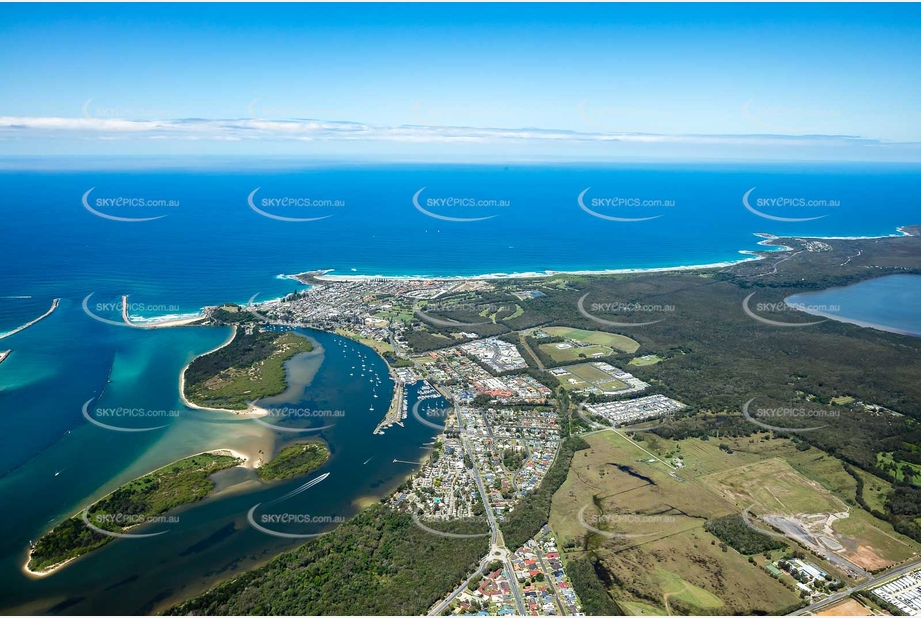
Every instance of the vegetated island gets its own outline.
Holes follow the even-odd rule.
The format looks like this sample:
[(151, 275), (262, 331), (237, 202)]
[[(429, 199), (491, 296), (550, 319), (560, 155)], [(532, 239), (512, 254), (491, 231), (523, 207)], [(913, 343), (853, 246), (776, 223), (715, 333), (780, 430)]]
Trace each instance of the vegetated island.
[[(761, 258), (727, 267), (600, 275), (563, 273), (543, 278), (503, 278), (494, 284), (503, 294), (541, 292), (519, 300), (525, 314), (501, 324), (462, 328), (527, 346), (525, 333), (537, 326), (598, 330), (598, 321), (577, 312), (580, 299), (627, 299), (636, 303), (667, 303), (678, 309), (666, 320), (626, 333), (642, 346), (644, 357), (662, 359), (630, 368), (690, 405), (688, 409), (644, 433), (593, 432), (577, 411), (588, 396), (574, 397), (548, 370), (564, 364), (535, 348), (535, 357), (523, 353), (529, 372), (555, 389), (562, 437), (560, 451), (537, 490), (525, 496), (499, 525), (506, 548), (519, 547), (549, 522), (559, 538), (572, 582), (587, 615), (623, 615), (620, 603), (651, 613), (698, 613), (736, 609), (780, 615), (806, 604), (792, 578), (785, 589), (765, 566), (781, 557), (771, 536), (741, 530), (739, 512), (751, 502), (713, 510), (717, 497), (705, 493), (696, 526), (663, 541), (665, 549), (684, 573), (703, 572), (705, 582), (716, 572), (744, 583), (713, 592), (682, 579), (684, 590), (697, 590), (683, 599), (667, 589), (682, 575), (670, 572), (662, 584), (640, 572), (628, 589), (624, 575), (636, 575), (634, 555), (651, 564), (659, 560), (639, 543), (626, 555), (619, 541), (589, 537), (580, 525), (567, 538), (565, 525), (584, 503), (570, 490), (591, 463), (621, 461), (629, 468), (643, 450), (671, 457), (668, 449), (691, 448), (707, 457), (680, 469), (646, 461), (657, 482), (646, 486), (658, 497), (668, 482), (668, 500), (683, 495), (701, 499), (693, 477), (712, 474), (711, 461), (731, 468), (757, 457), (790, 459), (853, 504), (849, 518), (865, 529), (878, 529), (895, 544), (878, 543), (899, 563), (915, 549), (884, 526), (921, 542), (921, 499), (909, 444), (918, 444), (920, 339), (829, 321), (810, 329), (774, 328), (753, 319), (743, 309), (754, 291), (759, 303), (782, 306), (788, 295), (839, 286), (891, 274), (919, 274), (920, 227), (909, 227), (906, 236), (877, 239), (836, 239), (766, 238), (765, 245), (785, 246), (789, 251), (764, 251)], [(486, 537), (452, 538), (429, 534), (414, 525), (410, 514), (377, 504), (328, 533), (166, 611), (170, 615), (319, 614), (421, 615), (468, 578), (488, 545)], [(765, 433), (740, 412), (746, 393), (761, 394), (760, 405), (819, 405), (842, 411), (831, 423), (797, 435)], [(459, 327), (414, 322), (401, 334), (415, 354), (456, 345)], [(460, 520), (447, 520), (445, 531), (479, 533), (482, 526), (462, 530)], [(464, 292), (463, 303), (496, 301)], [(814, 484), (803, 481), (803, 496), (817, 494)], [(609, 485), (582, 496), (612, 495)], [(319, 324), (336, 329), (348, 316)], [(623, 365), (633, 356), (627, 352), (611, 360)], [(810, 318), (793, 314), (784, 318), (793, 324)], [(604, 483), (617, 483), (616, 473), (606, 471)], [(700, 534), (711, 535), (710, 543), (696, 544)], [(625, 449), (613, 459), (605, 449)], [(839, 584), (859, 581), (842, 575)]]
[(182, 393), (188, 402), (201, 407), (234, 411), (247, 411), (250, 402), (282, 393), (286, 388), (284, 363), (297, 354), (313, 351), (312, 341), (293, 332), (261, 331), (259, 319), (238, 305), (227, 304), (213, 309), (208, 314), (208, 323), (214, 325), (232, 325), (236, 327), (235, 335), (229, 343), (211, 352), (195, 358), (184, 370), (182, 381)]
[(245, 462), (245, 458), (225, 449), (184, 458), (125, 484), (79, 513), (66, 520), (42, 536), (31, 548), (26, 568), (31, 574), (46, 575), (74, 559), (99, 548), (116, 538), (94, 530), (86, 521), (96, 528), (117, 534), (123, 534), (133, 527), (146, 523), (181, 505), (198, 501), (210, 493), (215, 485), (209, 477), (215, 472), (237, 466)]
[(296, 443), (283, 448), (278, 455), (266, 464), (257, 469), (260, 479), (268, 481), (289, 479), (309, 473), (323, 465), (329, 458), (330, 452), (326, 444), (318, 441)]

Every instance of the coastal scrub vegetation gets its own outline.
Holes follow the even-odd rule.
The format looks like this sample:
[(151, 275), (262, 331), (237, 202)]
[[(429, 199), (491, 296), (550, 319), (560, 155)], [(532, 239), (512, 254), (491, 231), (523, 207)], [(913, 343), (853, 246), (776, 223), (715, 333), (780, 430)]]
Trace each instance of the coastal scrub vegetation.
[(196, 405), (246, 411), (249, 402), (282, 393), (286, 387), (284, 363), (296, 354), (312, 351), (313, 347), (309, 339), (292, 332), (261, 331), (254, 329), (243, 330), (240, 326), (230, 344), (212, 352), (198, 357), (191, 362), (185, 372), (185, 396)]
[[(363, 511), (328, 534), (311, 540), (294, 550), (280, 555), (263, 567), (242, 574), (197, 597), (171, 608), (168, 615), (424, 615), (429, 608), (476, 569), (481, 558), (488, 550), (488, 537), (459, 539), (439, 536), (422, 530), (413, 523), (411, 515), (397, 512), (382, 505), (376, 505)], [(465, 522), (445, 522), (451, 533), (480, 533)]]
[(777, 539), (754, 530), (744, 522), (740, 514), (732, 514), (722, 517), (708, 520), (705, 526), (706, 530), (743, 555), (751, 555), (784, 548), (786, 544)]
[(573, 585), (581, 601), (584, 614), (595, 616), (618, 616), (626, 614), (608, 592), (597, 570), (602, 568), (594, 557), (583, 556), (569, 561), (566, 568)]
[[(95, 527), (115, 533), (124, 533), (131, 528), (149, 521), (178, 506), (200, 500), (213, 490), (215, 484), (208, 477), (215, 472), (242, 464), (242, 460), (234, 456), (212, 453), (202, 453), (173, 463), (123, 485), (91, 506), (86, 511), (88, 520)], [(29, 570), (38, 571), (44, 570), (94, 550), (115, 539), (96, 531), (85, 525), (82, 512), (66, 520), (41, 537), (30, 552)]]
[(276, 457), (258, 469), (258, 474), (260, 478), (267, 481), (288, 479), (307, 474), (323, 465), (329, 457), (330, 453), (325, 443), (318, 441), (311, 441), (292, 444), (282, 449)]
[[(631, 373), (650, 384), (655, 391), (689, 404), (687, 408), (650, 432), (671, 439), (755, 436), (765, 430), (747, 420), (740, 412), (744, 403), (755, 397), (753, 406), (772, 408), (808, 408), (821, 411), (815, 417), (792, 415), (780, 424), (792, 427), (821, 427), (797, 434), (803, 448), (815, 447), (867, 473), (888, 481), (895, 489), (886, 497), (884, 517), (900, 532), (921, 542), (921, 493), (914, 468), (921, 460), (921, 343), (919, 339), (829, 320), (807, 328), (778, 328), (760, 323), (743, 312), (742, 301), (754, 292), (750, 306), (757, 312), (759, 304), (782, 306), (789, 295), (846, 285), (891, 274), (921, 274), (918, 264), (921, 238), (914, 236), (875, 240), (827, 240), (832, 251), (810, 252), (801, 239), (782, 239), (799, 254), (770, 255), (763, 261), (743, 263), (703, 277), (698, 272), (648, 273), (625, 276), (562, 275), (529, 282), (545, 296), (525, 302), (525, 315), (545, 325), (614, 332), (618, 329), (590, 319), (575, 310), (582, 297), (590, 315), (593, 304), (620, 303), (626, 306), (668, 306), (674, 309), (651, 316), (662, 321), (622, 332), (639, 342), (644, 353), (670, 359), (667, 363), (630, 366)], [(790, 309), (781, 316), (762, 311), (770, 319), (791, 322), (815, 320), (811, 316)], [(598, 314), (601, 320), (643, 321), (650, 318), (649, 314)], [(617, 367), (626, 364), (634, 356), (621, 353), (604, 359)], [(547, 367), (549, 359), (533, 338), (525, 340)], [(860, 251), (859, 264), (841, 259)]]

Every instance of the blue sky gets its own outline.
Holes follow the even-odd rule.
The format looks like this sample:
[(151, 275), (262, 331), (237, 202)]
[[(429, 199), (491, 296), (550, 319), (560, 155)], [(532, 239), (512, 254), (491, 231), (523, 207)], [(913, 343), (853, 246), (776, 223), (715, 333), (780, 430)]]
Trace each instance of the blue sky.
[(5, 5), (0, 5), (0, 38), (5, 58), (0, 67), (0, 151), (4, 154), (239, 154), (350, 157), (636, 159), (921, 160), (921, 9), (916, 5), (685, 5), (521, 5), (384, 4), (300, 5)]

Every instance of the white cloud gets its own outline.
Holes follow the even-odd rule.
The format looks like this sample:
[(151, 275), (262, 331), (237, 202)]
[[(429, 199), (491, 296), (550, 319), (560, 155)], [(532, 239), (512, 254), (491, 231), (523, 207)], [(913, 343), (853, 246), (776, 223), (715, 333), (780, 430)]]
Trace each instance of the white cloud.
[(329, 122), (316, 120), (198, 119), (133, 120), (114, 118), (17, 117), (0, 115), (0, 138), (26, 140), (47, 138), (58, 139), (128, 139), (142, 135), (150, 139), (162, 140), (269, 141), (273, 140), (426, 143), (476, 143), (480, 144), (516, 142), (566, 142), (574, 144), (592, 142), (600, 144), (614, 142), (645, 144), (767, 146), (885, 146), (886, 142), (853, 136), (806, 135), (800, 136), (762, 134), (742, 135), (673, 135), (640, 133), (584, 132), (527, 128), (513, 129), (459, 127), (431, 125), (377, 126), (348, 122)]

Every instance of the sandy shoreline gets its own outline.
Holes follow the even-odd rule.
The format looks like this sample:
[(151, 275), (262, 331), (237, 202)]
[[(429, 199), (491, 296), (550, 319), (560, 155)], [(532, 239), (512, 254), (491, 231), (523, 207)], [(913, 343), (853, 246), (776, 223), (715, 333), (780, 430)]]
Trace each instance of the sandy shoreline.
[(179, 392), (182, 403), (186, 406), (190, 408), (209, 411), (215, 411), (228, 412), (236, 414), (241, 414), (247, 411), (205, 407), (195, 404), (188, 400), (184, 394), (185, 377), (185, 373), (192, 362), (201, 357), (215, 352), (229, 345), (235, 339), (237, 332), (237, 326), (233, 325), (233, 334), (224, 343), (210, 351), (201, 354), (192, 359), (182, 370), (179, 377)]
[(140, 324), (132, 322), (129, 314), (128, 295), (122, 295), (122, 317), (125, 324), (133, 328), (150, 329), (184, 326), (203, 320), (205, 317), (201, 312), (192, 316), (161, 320), (153, 319), (148, 322)]
[[(493, 273), (474, 275), (448, 275), (444, 276), (426, 275), (333, 275), (334, 269), (320, 269), (285, 276), (303, 283), (307, 278), (331, 282), (346, 282), (363, 281), (372, 279), (446, 281), (518, 279), (543, 278), (559, 275), (610, 275), (655, 273), (724, 268), (765, 258), (761, 253), (751, 250), (738, 250), (741, 255), (751, 256), (734, 260), (693, 265), (681, 265), (660, 267), (581, 270), (552, 270), (509, 273)], [(772, 245), (774, 241), (789, 239), (830, 240), (867, 240), (911, 236), (904, 228), (908, 226), (900, 226), (894, 234), (874, 236), (858, 236), (842, 237), (791, 235), (783, 236), (764, 233), (753, 233), (763, 239), (756, 244), (763, 245)], [(779, 248), (774, 251), (784, 251), (790, 248)]]
[(260, 417), (268, 415), (269, 411), (252, 403), (247, 410), (237, 410), (207, 407), (198, 405), (188, 400), (184, 394), (185, 377), (185, 373), (189, 366), (198, 358), (215, 352), (229, 345), (235, 339), (237, 332), (237, 326), (233, 325), (233, 333), (228, 340), (216, 348), (195, 357), (181, 370), (179, 378), (179, 393), (183, 404), (190, 408), (208, 411), (228, 412), (238, 415), (246, 415), (249, 417)]
[[(216, 448), (203, 451), (181, 458), (176, 461), (205, 454), (224, 455), (229, 455), (242, 460), (241, 467), (252, 469), (258, 468), (261, 464), (261, 459), (229, 448)], [(91, 551), (68, 559), (36, 572), (28, 567), (32, 554), (32, 548), (30, 547), (25, 561), (22, 566), (22, 572), (31, 579), (39, 579), (50, 575), (74, 561), (93, 552)], [(64, 518), (61, 523), (70, 518), (78, 515), (100, 501), (97, 500), (68, 517)], [(138, 477), (139, 478), (152, 474), (174, 464), (175, 460)], [(101, 500), (111, 495), (114, 491), (99, 499)], [(53, 528), (41, 536), (43, 536), (54, 529)], [(138, 479), (132, 479), (129, 483)], [(131, 525), (128, 529), (135, 527)]]
[[(317, 280), (327, 282), (349, 282), (381, 279), (403, 281), (407, 280), (446, 281), (521, 279), (547, 278), (559, 275), (606, 275), (651, 273), (723, 268), (762, 258), (758, 257), (747, 257), (736, 260), (711, 263), (700, 265), (688, 265), (664, 267), (566, 271), (548, 270), (541, 272), (497, 273), (465, 276), (455, 275), (444, 276), (420, 275), (344, 275), (316, 274), (318, 272), (330, 273), (334, 270), (308, 272), (292, 275), (304, 284), (302, 277), (310, 277)], [(751, 250), (739, 250), (740, 254), (752, 254)]]

